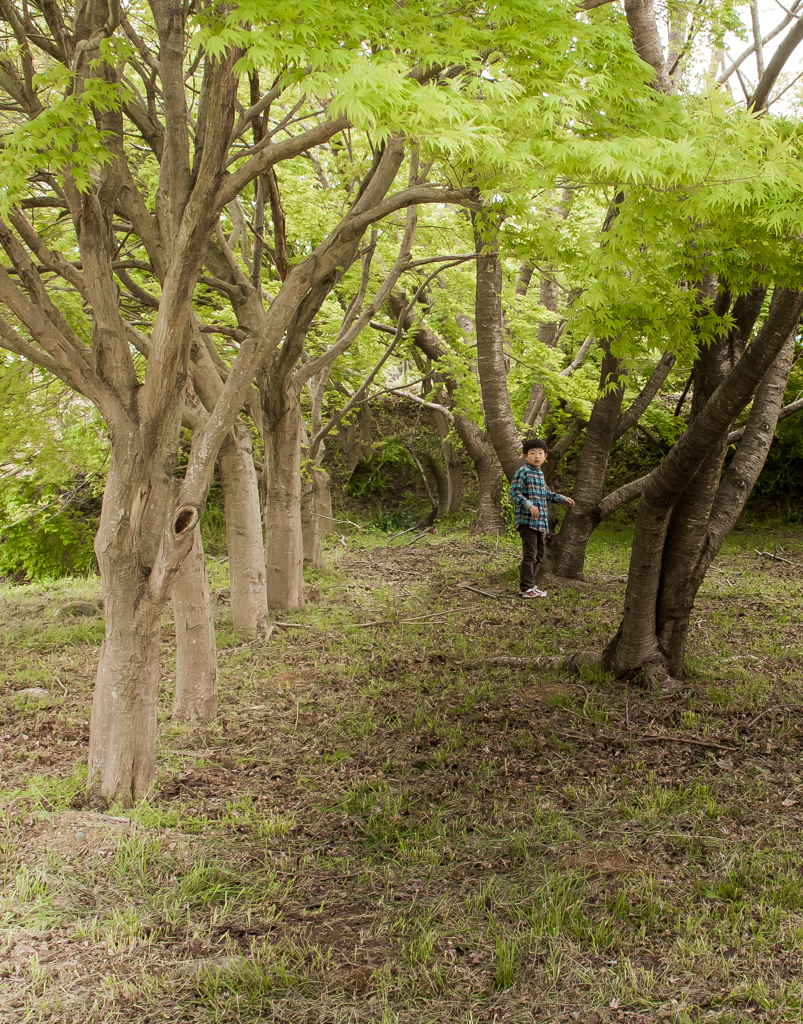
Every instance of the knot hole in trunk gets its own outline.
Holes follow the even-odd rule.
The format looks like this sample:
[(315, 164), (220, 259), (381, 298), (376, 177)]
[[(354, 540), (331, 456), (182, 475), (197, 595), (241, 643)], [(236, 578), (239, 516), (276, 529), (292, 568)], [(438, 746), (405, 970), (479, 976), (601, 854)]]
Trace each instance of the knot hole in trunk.
[(174, 537), (177, 541), (189, 530), (193, 529), (199, 519), (197, 509), (192, 506), (183, 506), (177, 513), (174, 518), (172, 528)]

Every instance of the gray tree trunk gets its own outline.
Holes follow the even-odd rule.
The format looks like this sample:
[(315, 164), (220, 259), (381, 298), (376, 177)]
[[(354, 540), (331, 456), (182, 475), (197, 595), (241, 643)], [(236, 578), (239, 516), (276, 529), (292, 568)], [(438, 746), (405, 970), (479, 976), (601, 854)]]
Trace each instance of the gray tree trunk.
[[(522, 463), (521, 440), (513, 418), (507, 384), (507, 369), (503, 343), (502, 308), (502, 265), (498, 252), (491, 252), (476, 260), (476, 318), (477, 362), (487, 433), (505, 475), (510, 480)], [(475, 216), (474, 223), (475, 244), (478, 250), (489, 244), (480, 227), (480, 220)]]
[(172, 597), (177, 649), (174, 710), (172, 719), (207, 724), (215, 718), (218, 708), (216, 649), (213, 614), (200, 530), (196, 527), (191, 550), (184, 560), (173, 582)]
[(315, 568), (322, 568), (324, 563), (321, 538), (333, 531), (330, 475), (318, 466), (307, 461), (307, 469), (302, 478), (301, 521), (303, 540), (303, 561)]
[(478, 480), (478, 509), (474, 529), (474, 533), (505, 533), (505, 524), (501, 514), (500, 503), (505, 477), (495, 452), (488, 439), (475, 422), (458, 413), (455, 417), (455, 427), (475, 467)]
[(265, 562), (259, 495), (259, 483), (253, 461), (251, 439), (246, 427), (238, 420), (221, 447), (218, 458), (218, 464), (224, 496), (227, 548), (229, 563), (232, 624), (236, 630), (255, 631), (266, 636), (270, 631)]
[(611, 354), (609, 344), (603, 343), (603, 357), (600, 374), (600, 389), (615, 381), (617, 386), (600, 395), (594, 403), (583, 446), (573, 492), (576, 508), (568, 510), (561, 529), (550, 547), (547, 565), (552, 573), (569, 578), (581, 578), (583, 570), (585, 554), (589, 538), (599, 523), (599, 504), (604, 494), (605, 479), (610, 453), (620, 416), (624, 390), (621, 381), (624, 371), (623, 363)]
[(440, 439), (445, 463), (446, 486), (441, 506), (441, 514), (458, 512), (461, 508), (463, 495), (462, 472), (462, 466), (458, 452), (449, 439), (451, 432), (451, 424), (444, 414), (436, 411), (433, 414)]
[(289, 388), (290, 393), (269, 392), (268, 402), (263, 389), (267, 491), (265, 514), (265, 550), (268, 602), (272, 609), (291, 610), (304, 606), (303, 577), (304, 548), (301, 515), (302, 482), (301, 477), (301, 440), (302, 428), (300, 406), (294, 388)]
[[(773, 412), (769, 403), (780, 405), (785, 367), (783, 352), (797, 325), (803, 305), (803, 294), (777, 288), (763, 326), (732, 370), (714, 391), (659, 467), (646, 479), (638, 512), (622, 623), (602, 658), (607, 668), (621, 677), (642, 669), (678, 673), (681, 669), (692, 603), (706, 570), (699, 571), (713, 545), (721, 546), (729, 516), (723, 507), (726, 495), (729, 503), (739, 494), (747, 498), (746, 484), (762, 457), (760, 450), (766, 441), (755, 441), (752, 455), (740, 461), (737, 471), (743, 481), (740, 489), (731, 478), (721, 501), (715, 500), (712, 507), (707, 492), (703, 500), (711, 510), (705, 522), (700, 515), (694, 541), (701, 556), (694, 563), (679, 565), (677, 539), (670, 530), (674, 510), (688, 489), (693, 492), (696, 474), (714, 449), (721, 444), (721, 436), (759, 388), (754, 410), (754, 434), (764, 438), (777, 419), (777, 409)], [(683, 520), (686, 527), (691, 521), (688, 512)]]

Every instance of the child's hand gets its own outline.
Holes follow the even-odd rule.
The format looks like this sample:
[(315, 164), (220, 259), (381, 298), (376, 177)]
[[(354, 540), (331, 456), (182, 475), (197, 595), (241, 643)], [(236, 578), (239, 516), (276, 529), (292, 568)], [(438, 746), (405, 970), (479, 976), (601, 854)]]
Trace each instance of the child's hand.
[(569, 497), (564, 497), (564, 501), (566, 505), (573, 508), (575, 505), (575, 503), (573, 499)]

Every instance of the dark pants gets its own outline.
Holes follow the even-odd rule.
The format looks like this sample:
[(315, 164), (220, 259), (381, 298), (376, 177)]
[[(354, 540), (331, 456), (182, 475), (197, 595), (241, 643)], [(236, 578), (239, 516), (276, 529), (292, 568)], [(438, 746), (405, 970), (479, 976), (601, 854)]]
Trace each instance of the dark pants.
[(521, 524), (517, 527), (522, 539), (522, 560), (520, 570), (520, 591), (525, 591), (533, 587), (544, 558), (545, 550), (545, 533), (536, 530)]

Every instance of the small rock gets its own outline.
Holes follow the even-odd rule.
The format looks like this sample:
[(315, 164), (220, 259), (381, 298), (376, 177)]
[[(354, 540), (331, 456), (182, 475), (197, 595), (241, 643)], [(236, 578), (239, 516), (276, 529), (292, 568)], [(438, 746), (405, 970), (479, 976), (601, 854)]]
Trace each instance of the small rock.
[(76, 838), (79, 839), (84, 839), (86, 834), (82, 831), (78, 831), (76, 834)]
[(77, 600), (61, 606), (56, 613), (55, 617), (60, 618), (66, 616), (78, 617), (80, 616), (91, 617), (100, 615), (100, 607), (93, 602)]
[(29, 697), (39, 699), (49, 696), (49, 691), (43, 688), (37, 687), (30, 687), (17, 691), (17, 696)]

